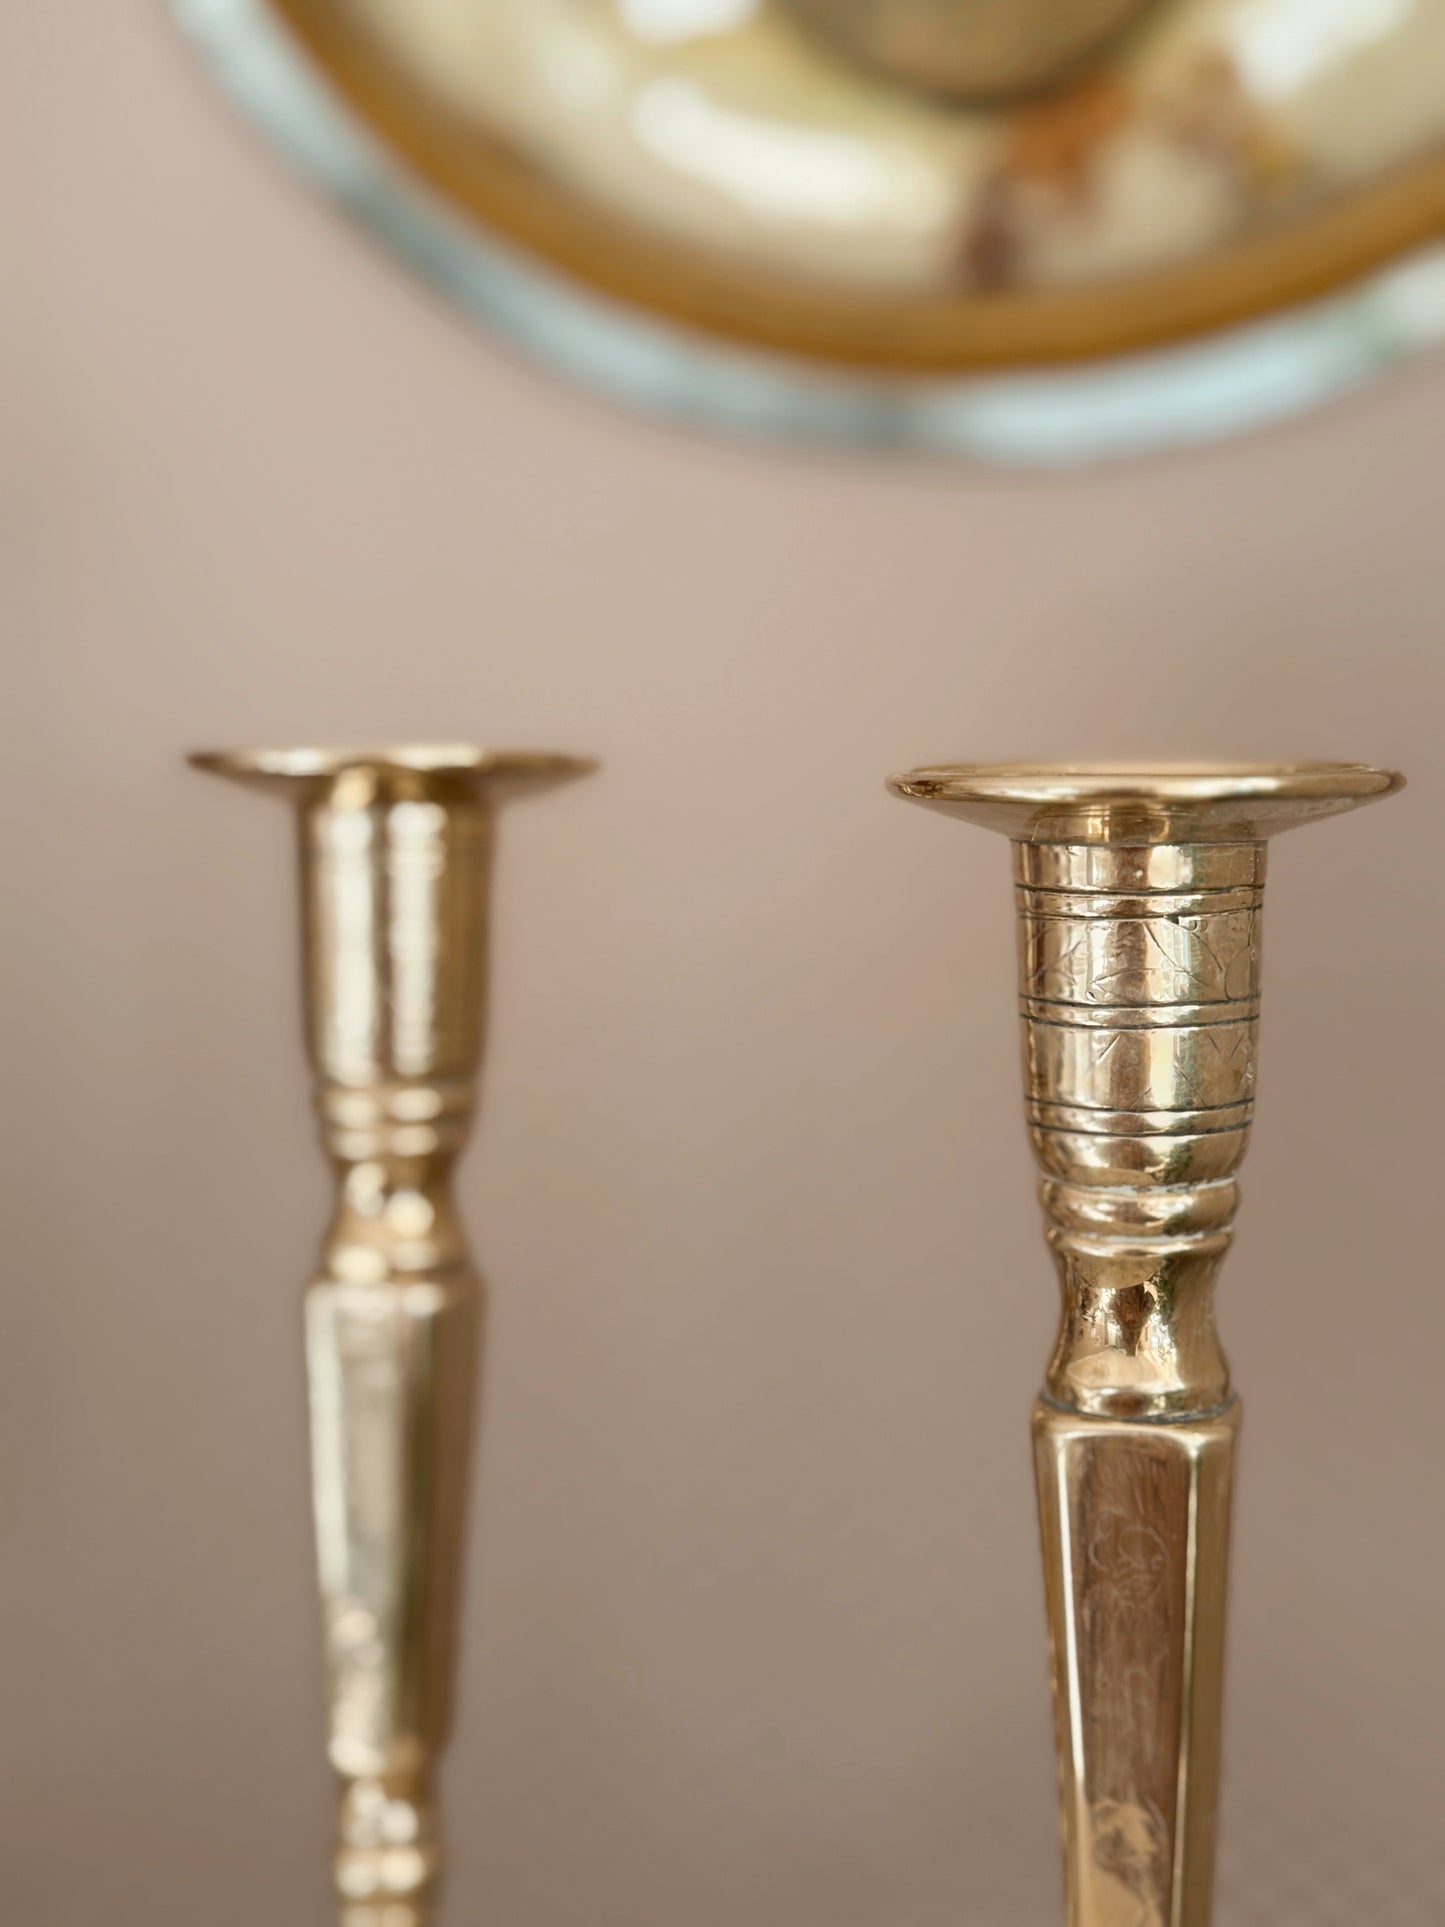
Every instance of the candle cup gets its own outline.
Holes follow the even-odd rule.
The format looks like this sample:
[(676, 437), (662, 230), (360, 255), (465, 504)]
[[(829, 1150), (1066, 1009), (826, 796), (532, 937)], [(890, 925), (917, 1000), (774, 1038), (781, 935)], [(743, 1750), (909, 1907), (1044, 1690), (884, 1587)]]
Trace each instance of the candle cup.
[(1360, 765), (1165, 768), (1012, 766), (928, 768), (890, 781), (895, 794), (1007, 834), (1014, 841), (1027, 1121), (1062, 1292), (1061, 1330), (1032, 1419), (1056, 1714), (1068, 1927), (1207, 1927), (1211, 1912), (1218, 1793), (1228, 1541), (1240, 1409), (1215, 1329), (1212, 1295), (1230, 1238), (1254, 1098), (1265, 842), (1274, 832), (1391, 794), (1402, 778)]
[(336, 1180), (336, 1209), (304, 1301), (313, 1505), (325, 1651), (329, 1758), (341, 1784), (333, 1883), (348, 1927), (424, 1927), (441, 1869), (434, 1783), (452, 1706), (457, 1598), (484, 1295), (451, 1200), (451, 1171), (469, 1128), (483, 1043), (488, 885), (496, 803), (507, 794), (582, 775), (591, 765), (551, 754), (493, 754), (449, 744), (370, 751), (266, 750), (195, 754), (194, 766), (285, 795), (297, 808), (302, 890), (306, 1038), (323, 1140)]

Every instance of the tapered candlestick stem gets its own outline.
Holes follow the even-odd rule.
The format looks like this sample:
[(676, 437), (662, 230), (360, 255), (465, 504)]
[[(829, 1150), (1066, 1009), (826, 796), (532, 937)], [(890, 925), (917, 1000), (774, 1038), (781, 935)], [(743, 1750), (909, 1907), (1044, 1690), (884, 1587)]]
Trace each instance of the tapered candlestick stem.
[(1005, 831), (1014, 839), (1027, 1119), (1062, 1296), (1060, 1331), (1033, 1422), (1056, 1718), (1069, 1927), (1207, 1927), (1211, 1913), (1219, 1777), (1227, 1562), (1239, 1408), (1213, 1322), (1215, 1280), (1231, 1234), (1254, 1099), (1266, 835), (1389, 793), (1401, 779), (1354, 765), (1166, 771), (964, 767), (919, 771), (892, 784), (904, 796)]
[(459, 1573), (482, 1314), (482, 1282), (470, 1262), (451, 1196), (451, 1172), (470, 1123), (484, 1038), (487, 900), (496, 799), (511, 788), (560, 781), (588, 766), (555, 756), (495, 755), (451, 746), (370, 752), (262, 751), (196, 756), (200, 767), (286, 793), (297, 807), (303, 907), (306, 1035), (323, 1141), (337, 1181), (334, 1216), (305, 1299), (313, 1503), (327, 1684), (329, 1757), (341, 1784), (334, 1876), (347, 1927), (371, 1927), (365, 1916), (382, 1904), (376, 1927), (400, 1927), (410, 1909), (420, 1927), (440, 1873), (435, 1778), (451, 1715)]

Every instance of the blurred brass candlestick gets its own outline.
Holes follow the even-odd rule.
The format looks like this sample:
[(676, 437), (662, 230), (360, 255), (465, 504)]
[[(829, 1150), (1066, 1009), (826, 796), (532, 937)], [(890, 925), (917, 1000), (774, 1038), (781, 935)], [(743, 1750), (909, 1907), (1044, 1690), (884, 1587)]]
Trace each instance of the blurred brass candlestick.
[(246, 751), (193, 756), (196, 766), (285, 794), (298, 808), (304, 935), (306, 1033), (323, 1139), (337, 1179), (337, 1206), (305, 1304), (314, 1515), (326, 1661), (330, 1759), (342, 1783), (334, 1873), (337, 1892), (357, 1922), (421, 1921), (413, 1907), (433, 1890), (440, 1866), (433, 1788), (452, 1700), (454, 1629), (483, 1293), (450, 1198), (451, 1170), (469, 1127), (483, 1042), (487, 897), (495, 801), (508, 790), (559, 782), (589, 766), (555, 755), (491, 754), (452, 745), (367, 751)]
[(1056, 1714), (1069, 1927), (1206, 1927), (1210, 1917), (1218, 1788), (1227, 1554), (1239, 1408), (1214, 1328), (1213, 1286), (1231, 1234), (1255, 1088), (1264, 839), (1278, 830), (1391, 793), (1401, 778), (1357, 765), (1169, 770), (1020, 767), (927, 769), (892, 780), (895, 793), (1008, 834), (1015, 843), (1027, 1114), (1046, 1222), (1062, 1285), (1062, 1325), (1033, 1421)]

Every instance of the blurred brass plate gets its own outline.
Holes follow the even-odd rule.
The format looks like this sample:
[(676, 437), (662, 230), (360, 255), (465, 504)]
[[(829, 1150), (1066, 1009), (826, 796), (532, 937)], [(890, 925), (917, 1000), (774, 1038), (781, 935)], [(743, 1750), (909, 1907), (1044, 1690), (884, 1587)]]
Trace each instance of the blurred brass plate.
[[(398, 0), (271, 0), (272, 6), (359, 121), (460, 216), (606, 296), (734, 342), (889, 374), (995, 371), (1121, 355), (1229, 326), (1324, 294), (1445, 233), (1445, 75), (1438, 76), (1439, 136), (1382, 169), (1270, 203), (1270, 189), (1223, 240), (1135, 273), (1076, 274), (1049, 282), (1025, 272), (1002, 284), (886, 285), (757, 259), (744, 244), (714, 245), (629, 213), (616, 199), (566, 178), (548, 155), (470, 109), (459, 90), (433, 85), (437, 67), (423, 59), (426, 7), (407, 13)], [(1132, 36), (1109, 62), (1059, 96), (986, 111), (919, 102), (919, 113), (969, 116), (991, 139), (998, 130), (1042, 171), (1046, 186), (1067, 198), (1070, 148), (1087, 151), (1093, 122), (1104, 127), (1096, 146), (1107, 147), (1109, 117), (1128, 113), (1128, 75), (1143, 56)], [(1221, 123), (1267, 186), (1271, 168), (1287, 171), (1286, 138), (1266, 122), (1238, 131), (1248, 105), (1237, 87), (1222, 94)], [(820, 86), (873, 90), (884, 113), (912, 111), (894, 81), (831, 72), (843, 64), (819, 41)], [(1394, 15), (1440, 44), (1441, 0), (1398, 0)], [(1335, 116), (1351, 111), (1350, 56), (1342, 53), (1327, 76)], [(1394, 110), (1379, 77), (1358, 89), (1360, 122)], [(1205, 103), (1198, 128), (1181, 121), (1180, 153), (1214, 140)], [(1177, 34), (1181, 17), (1222, 9), (1180, 0), (1164, 12)], [(791, 22), (768, 25), (758, 64), (784, 32), (802, 33)], [(598, 22), (604, 0), (584, 0), (575, 17)], [(1372, 44), (1359, 57), (1380, 59)]]

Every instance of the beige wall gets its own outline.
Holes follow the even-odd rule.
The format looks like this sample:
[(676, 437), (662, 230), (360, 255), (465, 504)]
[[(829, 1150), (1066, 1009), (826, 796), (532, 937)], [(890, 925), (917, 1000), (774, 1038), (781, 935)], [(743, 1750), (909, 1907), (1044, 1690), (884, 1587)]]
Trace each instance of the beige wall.
[(192, 744), (444, 733), (596, 751), (606, 772), (506, 821), (485, 1126), (462, 1187), (495, 1296), (459, 1730), (448, 1774), (458, 1921), (566, 1927), (1037, 1927), (1058, 1908), (1050, 1757), (1025, 1423), (1054, 1309), (1019, 1117), (1006, 850), (886, 800), (883, 773), (923, 759), (1112, 754), (1341, 755), (1401, 764), (1415, 780), (1403, 799), (1279, 844), (1271, 887), (1263, 1100), (1221, 1315), (1250, 1410), (1235, 1595), (1222, 1927), (1422, 1927), (1440, 1917), (1441, 1600), (1438, 1030), (1413, 1014), (1439, 981), (1443, 367), (1285, 433), (1190, 459), (1052, 484), (735, 449), (623, 420), (511, 363), (331, 220), (230, 122), (151, 7), (12, 0), (3, 21), (7, 137), (5, 894), (6, 1608), (17, 1711), (0, 1728), (0, 1825), (13, 1918), (50, 1927), (320, 1925), (328, 1787), (320, 1764), (296, 1300), (325, 1205), (296, 1042), (292, 858), (283, 811), (182, 772)]

